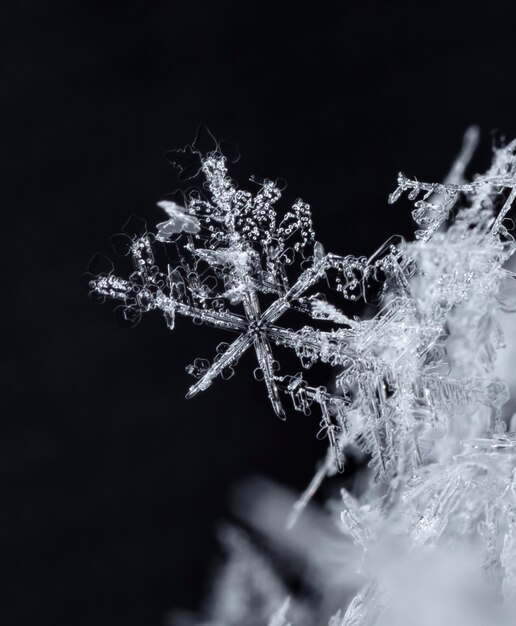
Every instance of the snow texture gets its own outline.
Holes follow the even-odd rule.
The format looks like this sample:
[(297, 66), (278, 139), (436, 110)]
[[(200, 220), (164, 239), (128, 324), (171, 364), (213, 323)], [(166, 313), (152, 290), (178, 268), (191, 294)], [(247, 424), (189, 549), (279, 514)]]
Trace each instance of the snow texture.
[[(287, 399), (296, 412), (315, 413), (320, 435), (328, 440), (328, 455), (321, 462), (308, 489), (285, 516), (291, 534), (304, 533), (294, 550), (313, 562), (313, 530), (299, 525), (312, 506), (309, 501), (325, 478), (344, 469), (348, 456), (359, 454), (368, 459), (367, 480), (331, 501), (325, 514), (339, 534), (338, 542), (319, 542), (312, 608), (286, 593), (266, 592), (259, 611), (248, 602), (250, 577), (260, 589), (267, 589), (273, 579), (264, 565), (252, 567), (246, 541), (234, 535), (228, 548), (234, 553), (221, 580), (212, 618), (195, 623), (287, 625), (328, 623), (332, 626), (411, 626), (513, 624), (516, 607), (516, 435), (508, 407), (513, 373), (496, 365), (497, 353), (503, 347), (507, 313), (516, 311), (516, 280), (509, 268), (515, 246), (507, 216), (516, 196), (516, 141), (494, 150), (491, 168), (467, 182), (463, 176), (479, 137), (475, 127), (466, 132), (463, 148), (443, 184), (421, 182), (400, 173), (390, 203), (405, 195), (415, 205), (412, 214), (417, 226), (413, 243), (394, 236), (369, 258), (327, 253), (315, 237), (309, 205), (298, 199), (285, 213), (277, 210), (284, 182), (251, 177), (256, 193), (241, 190), (228, 175), (226, 150), (203, 128), (192, 145), (168, 155), (190, 186), (181, 204), (167, 200), (158, 203), (168, 216), (153, 235), (143, 224), (129, 226), (115, 241), (132, 260), (134, 271), (126, 278), (119, 277), (108, 262), (88, 282), (95, 299), (116, 299), (124, 322), (136, 323), (144, 311), (161, 311), (172, 330), (176, 314), (228, 332), (233, 341), (219, 345), (213, 360), (197, 359), (187, 369), (196, 379), (186, 397), (207, 390), (217, 378), (230, 378), (245, 351), (255, 351), (257, 365), (253, 375), (263, 383), (275, 414), (285, 420)], [(263, 502), (251, 523), (260, 533), (289, 542), (267, 514), (270, 495), (252, 491), (255, 502)], [(336, 367), (336, 382), (332, 389), (312, 382), (306, 371), (318, 362)], [(339, 309), (337, 298), (376, 305), (374, 317), (350, 317)], [(291, 349), (299, 360), (302, 372), (283, 373), (274, 352)], [(299, 324), (294, 329), (280, 323), (294, 312)], [(284, 509), (285, 497), (278, 499), (276, 511)], [(248, 575), (228, 574), (239, 567)]]

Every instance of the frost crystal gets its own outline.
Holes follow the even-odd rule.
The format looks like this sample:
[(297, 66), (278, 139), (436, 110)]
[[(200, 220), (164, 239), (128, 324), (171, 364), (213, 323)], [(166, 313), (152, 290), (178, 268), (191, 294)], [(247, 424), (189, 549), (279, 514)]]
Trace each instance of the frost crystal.
[[(172, 329), (177, 314), (233, 334), (233, 341), (220, 344), (213, 360), (197, 359), (186, 369), (197, 379), (188, 392), (188, 398), (206, 390), (217, 377), (230, 378), (241, 356), (249, 349), (256, 354), (255, 377), (264, 384), (275, 414), (285, 419), (284, 399), (289, 397), (294, 410), (308, 414), (315, 410), (321, 435), (328, 439), (329, 452), (305, 493), (291, 511), (287, 525), (294, 526), (324, 477), (344, 468), (346, 455), (358, 450), (369, 459), (371, 481), (354, 495), (342, 489), (340, 503), (330, 503), (345, 544), (351, 542), (362, 557), (342, 567), (355, 567), (362, 588), (341, 590), (348, 595), (330, 621), (331, 626), (361, 626), (409, 624), (509, 624), (500, 602), (483, 622), (483, 611), (466, 612), (460, 598), (476, 593), (476, 574), (468, 577), (469, 588), (456, 572), (478, 571), (493, 597), (504, 596), (507, 609), (516, 610), (516, 434), (507, 412), (508, 382), (495, 374), (497, 351), (504, 346), (501, 318), (516, 309), (515, 275), (508, 269), (515, 245), (507, 215), (516, 196), (516, 141), (495, 150), (491, 169), (467, 182), (463, 176), (477, 141), (477, 130), (469, 129), (460, 155), (443, 184), (421, 182), (400, 174), (390, 204), (405, 195), (415, 206), (412, 214), (419, 227), (411, 244), (395, 236), (369, 258), (329, 254), (315, 239), (309, 206), (298, 199), (286, 213), (276, 209), (283, 187), (282, 181), (252, 178), (257, 193), (240, 190), (229, 177), (224, 149), (204, 130), (190, 147), (170, 154), (184, 181), (201, 181), (183, 194), (183, 203), (160, 201), (168, 217), (152, 235), (143, 226), (138, 234), (118, 236), (117, 242), (132, 259), (134, 271), (126, 280), (114, 274), (110, 264), (88, 282), (95, 297), (119, 300), (123, 320), (134, 324), (143, 312), (159, 309)], [(405, 615), (409, 600), (399, 591), (409, 582), (416, 598), (418, 581), (427, 584), (423, 571), (441, 572), (444, 563), (454, 597), (440, 612), (431, 604), (428, 621)], [(292, 349), (304, 371), (321, 362), (338, 369), (334, 389), (309, 381), (304, 372), (282, 373), (275, 352)], [(338, 298), (378, 305), (376, 314), (368, 319), (348, 316), (339, 308)], [(287, 609), (297, 604), (279, 601), (269, 624), (287, 624)], [(452, 568), (448, 555), (451, 548), (457, 556)], [(322, 577), (322, 596), (330, 583)], [(404, 567), (392, 567), (393, 555)]]

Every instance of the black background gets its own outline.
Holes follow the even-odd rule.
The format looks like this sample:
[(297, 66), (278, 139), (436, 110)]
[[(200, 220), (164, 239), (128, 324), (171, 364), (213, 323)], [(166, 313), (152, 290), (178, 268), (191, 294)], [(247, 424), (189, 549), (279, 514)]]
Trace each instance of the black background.
[(431, 4), (378, 2), (255, 2), (91, 1), (75, 0), (68, 2), (18, 2), (2, 9), (1, 66), (3, 182), (1, 192), (3, 267), (2, 398), (7, 402), (0, 419), (0, 566), (5, 575), (0, 587), (0, 624), (159, 626), (169, 608), (198, 606), (216, 547), (214, 528), (226, 516), (230, 488), (248, 474), (262, 473), (296, 489), (304, 487), (323, 448), (315, 438), (318, 424), (291, 411), (285, 424), (273, 416), (262, 386), (251, 378), (252, 359), (244, 360), (232, 381), (220, 381), (195, 400), (183, 399), (190, 380), (183, 368), (197, 356), (210, 357), (219, 338), (182, 320), (171, 334), (159, 316), (148, 316), (135, 330), (123, 331), (113, 323), (110, 306), (93, 306), (80, 286), (79, 278), (95, 251), (109, 252), (108, 237), (134, 212), (154, 223), (162, 217), (154, 202), (171, 190), (171, 172), (162, 152), (188, 144), (202, 121), (219, 137), (238, 143), (243, 157), (232, 173), (243, 185), (250, 173), (288, 179), (287, 201), (300, 196), (312, 205), (318, 239), (340, 254), (369, 254), (393, 232), (411, 236), (409, 205), (386, 205), (399, 169), (426, 180), (442, 180), (469, 124), (478, 123), (484, 132), (484, 158), (488, 157), (491, 129), (516, 136), (514, 81), (516, 65), (514, 13), (501, 3)]

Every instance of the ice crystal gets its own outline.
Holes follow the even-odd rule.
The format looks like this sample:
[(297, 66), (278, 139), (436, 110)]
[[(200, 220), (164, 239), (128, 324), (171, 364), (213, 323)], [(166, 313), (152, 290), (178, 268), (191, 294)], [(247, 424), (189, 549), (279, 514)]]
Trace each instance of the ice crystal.
[[(508, 269), (515, 246), (507, 216), (516, 196), (516, 141), (495, 149), (491, 168), (467, 182), (464, 174), (477, 141), (477, 129), (469, 129), (460, 155), (443, 184), (423, 182), (400, 173), (390, 204), (404, 196), (414, 203), (413, 217), (418, 226), (413, 243), (394, 236), (370, 258), (330, 254), (316, 241), (309, 206), (299, 199), (284, 213), (277, 209), (284, 182), (254, 178), (255, 194), (240, 189), (228, 175), (225, 149), (204, 130), (190, 147), (169, 154), (184, 180), (200, 182), (183, 193), (183, 203), (160, 201), (168, 217), (153, 234), (142, 228), (138, 234), (118, 237), (135, 268), (128, 278), (118, 277), (110, 264), (88, 282), (95, 297), (119, 300), (123, 319), (133, 324), (144, 311), (160, 310), (172, 329), (176, 314), (234, 334), (234, 341), (220, 344), (213, 360), (197, 359), (186, 369), (197, 379), (188, 392), (188, 398), (206, 390), (217, 377), (230, 378), (241, 356), (250, 349), (256, 354), (255, 378), (263, 382), (274, 412), (284, 420), (286, 397), (295, 411), (316, 412), (320, 435), (328, 439), (329, 449), (306, 492), (293, 507), (286, 523), (292, 529), (326, 476), (344, 468), (346, 456), (358, 450), (369, 458), (370, 481), (354, 495), (343, 489), (340, 501), (329, 504), (349, 555), (349, 541), (361, 556), (341, 565), (355, 571), (360, 588), (342, 584), (346, 596), (329, 622), (333, 626), (458, 623), (465, 624), (509, 623), (505, 609), (516, 610), (516, 433), (507, 411), (508, 385), (496, 369), (497, 351), (504, 347), (502, 317), (516, 309), (515, 275)], [(409, 576), (414, 598), (422, 570), (437, 572), (444, 562), (448, 572), (479, 572), (493, 598), (504, 596), (484, 621), (482, 609), (469, 616), (459, 598), (477, 592), (476, 575), (471, 574), (467, 589), (459, 575), (447, 582), (456, 595), (441, 613), (430, 606), (427, 621), (407, 617), (400, 593)], [(304, 372), (283, 373), (274, 352), (284, 349), (293, 350), (303, 371), (320, 362), (337, 368), (334, 389), (314, 383)], [(351, 317), (340, 309), (333, 293), (343, 300), (373, 303), (378, 307), (373, 318)], [(289, 604), (276, 601), (276, 614), (271, 610), (270, 624), (288, 624)], [(280, 323), (293, 312), (306, 318), (294, 328)], [(158, 265), (159, 246), (166, 249), (166, 265)], [(322, 596), (331, 583), (322, 574)], [(393, 555), (404, 567), (392, 569)], [(457, 557), (453, 565), (447, 555), (451, 549)]]

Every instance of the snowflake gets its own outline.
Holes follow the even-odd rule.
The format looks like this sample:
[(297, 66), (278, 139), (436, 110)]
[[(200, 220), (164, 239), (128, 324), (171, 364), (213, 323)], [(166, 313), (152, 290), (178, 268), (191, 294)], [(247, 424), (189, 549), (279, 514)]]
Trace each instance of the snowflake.
[[(502, 267), (515, 249), (504, 220), (514, 198), (514, 142), (498, 152), (490, 171), (467, 184), (462, 177), (471, 140), (444, 184), (422, 183), (399, 174), (397, 190), (389, 198), (394, 203), (404, 192), (415, 203), (414, 218), (420, 227), (413, 245), (393, 237), (370, 258), (327, 254), (315, 238), (309, 205), (298, 199), (283, 215), (276, 209), (284, 184), (281, 180), (250, 178), (259, 187), (255, 194), (240, 189), (228, 175), (225, 149), (203, 128), (191, 146), (167, 154), (188, 187), (180, 203), (169, 199), (158, 203), (169, 218), (157, 226), (157, 234), (149, 233), (143, 224), (136, 224), (137, 235), (119, 235), (114, 242), (132, 257), (134, 271), (127, 280), (115, 275), (110, 264), (88, 282), (95, 297), (122, 301), (120, 312), (124, 322), (137, 323), (142, 312), (160, 309), (172, 329), (176, 314), (237, 335), (231, 343), (221, 343), (213, 360), (197, 359), (186, 370), (198, 379), (187, 392), (189, 398), (207, 389), (217, 377), (230, 378), (242, 354), (252, 349), (256, 356), (255, 377), (263, 382), (276, 416), (286, 419), (282, 396), (290, 396), (294, 409), (309, 414), (314, 406), (319, 408), (320, 435), (328, 437), (337, 469), (343, 469), (343, 448), (353, 443), (369, 454), (378, 481), (418, 467), (428, 455), (428, 444), (447, 423), (450, 407), (463, 411), (479, 402), (490, 409), (494, 423), (507, 394), (502, 384), (479, 375), (465, 377), (460, 371), (460, 355), (446, 346), (447, 326), (452, 325), (455, 308), (474, 294), (498, 293), (501, 282), (509, 275)], [(272, 348), (276, 346), (293, 350), (305, 370), (320, 361), (339, 369), (335, 394), (323, 386), (310, 386), (302, 373), (282, 374)], [(350, 318), (314, 288), (333, 289), (344, 299), (380, 303), (379, 312), (371, 319)], [(279, 324), (289, 310), (306, 315), (311, 322), (294, 330)], [(156, 261), (160, 247), (165, 248), (166, 270)], [(495, 200), (507, 191), (506, 199), (495, 217)], [(321, 319), (334, 325), (330, 331), (312, 326)], [(452, 362), (458, 377), (442, 375)], [(453, 222), (445, 233), (441, 228), (454, 211)], [(466, 198), (466, 207), (456, 209), (460, 198)], [(422, 292), (420, 276), (427, 276)]]

